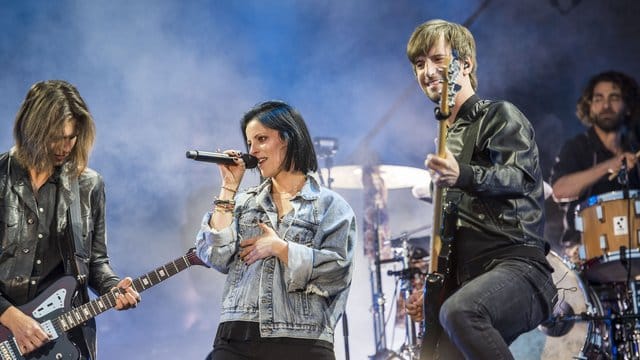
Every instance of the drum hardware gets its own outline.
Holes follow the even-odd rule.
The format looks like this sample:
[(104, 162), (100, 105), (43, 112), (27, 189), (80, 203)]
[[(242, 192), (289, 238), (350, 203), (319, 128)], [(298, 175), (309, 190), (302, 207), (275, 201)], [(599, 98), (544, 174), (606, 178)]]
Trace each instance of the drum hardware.
[[(428, 171), (424, 169), (395, 165), (375, 165), (377, 174), (381, 177), (384, 182), (386, 189), (398, 189), (409, 188), (421, 183), (430, 181), (430, 176)], [(331, 168), (333, 181), (331, 185), (335, 188), (348, 189), (364, 189), (365, 185), (362, 180), (366, 172), (368, 166), (352, 165), (342, 165)], [(327, 169), (322, 168), (319, 172), (325, 176)]]
[(640, 338), (639, 317), (637, 303), (638, 294), (636, 287), (636, 281), (631, 281), (627, 283), (599, 284), (594, 284), (593, 287), (598, 294), (606, 314), (605, 318), (611, 341), (611, 356), (615, 359), (639, 359)]
[(372, 310), (373, 314), (374, 338), (376, 351), (374, 355), (370, 356), (370, 359), (386, 359), (395, 354), (387, 348), (386, 330), (385, 309), (386, 301), (382, 287), (381, 264), (389, 262), (394, 262), (398, 260), (394, 258), (388, 259), (380, 259), (380, 252), (379, 225), (379, 220), (381, 209), (377, 206), (375, 212), (376, 212), (375, 219), (372, 224), (374, 228), (372, 232), (373, 258), (370, 268), (370, 277), (373, 305)]
[[(429, 173), (425, 170), (401, 166), (368, 164), (370, 165), (339, 166), (332, 168), (333, 180), (332, 185), (337, 188), (352, 189), (363, 189), (364, 195), (364, 222), (362, 230), (365, 255), (369, 260), (372, 306), (374, 339), (376, 351), (370, 358), (379, 359), (397, 355), (387, 348), (385, 309), (386, 300), (383, 293), (382, 286), (381, 264), (398, 261), (392, 253), (388, 236), (388, 215), (386, 209), (388, 189), (397, 189), (409, 187), (423, 179), (428, 179)], [(328, 169), (320, 169), (322, 173)]]
[[(372, 165), (350, 165), (321, 168), (319, 172), (321, 178), (326, 177), (333, 188), (346, 189), (360, 189), (364, 190), (365, 214), (363, 227), (365, 254), (369, 259), (369, 266), (371, 290), (374, 339), (376, 351), (374, 355), (369, 356), (370, 359), (405, 359), (387, 347), (385, 309), (386, 300), (382, 290), (381, 265), (387, 263), (403, 261), (401, 257), (391, 256), (387, 252), (391, 247), (386, 235), (387, 214), (386, 209), (387, 189), (398, 189), (411, 187), (420, 182), (430, 179), (428, 171), (424, 169), (393, 165)], [(314, 145), (322, 143), (319, 139)]]
[(382, 288), (381, 269), (380, 265), (399, 261), (403, 260), (399, 257), (395, 256), (388, 259), (380, 259), (380, 249), (379, 242), (377, 239), (373, 241), (375, 257), (370, 269), (370, 278), (372, 290), (373, 307), (372, 308), (374, 320), (374, 336), (376, 351), (374, 355), (369, 356), (369, 360), (393, 360), (391, 359), (405, 360), (392, 350), (387, 348), (386, 329), (387, 319), (385, 319), (385, 308), (386, 300)]
[(426, 225), (412, 230), (401, 233), (400, 235), (394, 238), (385, 241), (384, 244), (389, 245), (393, 248), (403, 249), (407, 244), (410, 251), (410, 257), (414, 258), (414, 252), (418, 252), (417, 249), (420, 249), (424, 251), (428, 254), (427, 250), (429, 247), (430, 236), (408, 237), (422, 231), (431, 229), (431, 225)]
[[(634, 314), (620, 314), (612, 313), (608, 315), (598, 315), (587, 313), (581, 313), (579, 314), (563, 315), (555, 316), (548, 320), (544, 322), (542, 326), (546, 328), (550, 328), (556, 325), (556, 323), (560, 323), (567, 322), (572, 323), (576, 322), (603, 321), (608, 321), (625, 320), (632, 319), (634, 320), (640, 318), (640, 315)], [(556, 335), (548, 334), (550, 336), (561, 336), (565, 334)]]
[[(411, 261), (413, 254), (412, 248), (409, 242), (408, 233), (405, 233), (398, 238), (392, 240), (396, 243), (400, 240), (401, 247), (395, 247), (394, 251), (401, 262), (402, 266), (400, 270), (388, 270), (387, 275), (396, 277), (400, 282), (400, 288), (401, 304), (404, 305), (413, 291), (412, 279), (416, 276), (426, 275), (418, 268), (411, 267)], [(419, 348), (418, 335), (416, 329), (416, 325), (406, 311), (403, 311), (405, 334), (405, 341), (396, 353), (397, 359), (412, 360), (418, 360), (420, 353)], [(412, 233), (425, 229), (421, 228)]]

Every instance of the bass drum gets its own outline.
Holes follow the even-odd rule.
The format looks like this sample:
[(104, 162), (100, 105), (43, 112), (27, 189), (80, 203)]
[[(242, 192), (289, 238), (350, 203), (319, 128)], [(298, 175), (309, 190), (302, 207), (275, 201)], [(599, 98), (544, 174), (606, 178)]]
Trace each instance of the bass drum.
[[(602, 321), (552, 321), (518, 337), (510, 347), (515, 359), (523, 360), (607, 359), (607, 334), (606, 327)], [(554, 320), (560, 316), (568, 316), (586, 313), (597, 316), (601, 316), (603, 312), (599, 299), (593, 290), (584, 285), (577, 273), (553, 251), (546, 257), (554, 269), (552, 276), (555, 284), (558, 289), (558, 301), (554, 309)]]

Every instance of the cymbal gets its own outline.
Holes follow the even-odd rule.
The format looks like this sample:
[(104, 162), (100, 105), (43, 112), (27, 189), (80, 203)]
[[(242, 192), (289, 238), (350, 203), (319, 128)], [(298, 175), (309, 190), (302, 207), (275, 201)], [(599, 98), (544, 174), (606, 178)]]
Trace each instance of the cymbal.
[[(378, 169), (387, 189), (392, 189), (409, 188), (422, 183), (429, 183), (430, 176), (427, 170), (405, 166), (391, 165), (378, 165)], [(362, 166), (356, 165), (347, 165), (345, 166), (336, 166), (330, 169), (331, 179), (332, 177), (331, 188), (354, 189), (363, 189), (362, 178)], [(327, 179), (328, 171), (327, 167), (320, 169), (322, 175), (325, 180)]]
[(429, 247), (431, 237), (428, 235), (425, 236), (411, 237), (405, 239), (401, 238), (391, 239), (389, 242), (392, 248), (402, 248), (403, 244), (402, 245), (403, 241), (406, 241), (409, 247), (418, 247), (428, 249)]
[[(433, 186), (429, 178), (429, 181), (417, 184), (412, 187), (412, 194), (415, 198), (431, 203), (432, 199)], [(543, 191), (545, 200), (549, 198), (549, 197), (553, 195), (553, 190), (551, 185), (545, 181), (543, 181)]]

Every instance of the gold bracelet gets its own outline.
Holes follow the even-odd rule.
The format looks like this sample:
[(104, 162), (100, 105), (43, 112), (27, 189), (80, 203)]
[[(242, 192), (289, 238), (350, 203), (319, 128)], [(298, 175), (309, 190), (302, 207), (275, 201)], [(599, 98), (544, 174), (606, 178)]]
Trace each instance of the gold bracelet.
[(218, 206), (215, 206), (213, 209), (212, 213), (221, 213), (225, 214), (229, 213), (229, 214), (233, 212), (233, 209), (226, 208)]
[(219, 199), (217, 198), (218, 197), (214, 198), (213, 204), (217, 206), (220, 205), (224, 206), (228, 206), (232, 207), (235, 206), (235, 200), (229, 199), (231, 200), (227, 200)]
[(215, 197), (213, 203), (214, 206), (213, 211), (224, 212), (233, 212), (235, 205), (235, 201), (233, 200), (222, 200)]
[(216, 209), (228, 211), (233, 211), (234, 207), (234, 206), (229, 205), (215, 204), (214, 207), (214, 209)]
[(236, 192), (238, 191), (224, 186), (221, 186), (221, 188), (229, 191), (233, 193), (234, 194), (238, 193)]

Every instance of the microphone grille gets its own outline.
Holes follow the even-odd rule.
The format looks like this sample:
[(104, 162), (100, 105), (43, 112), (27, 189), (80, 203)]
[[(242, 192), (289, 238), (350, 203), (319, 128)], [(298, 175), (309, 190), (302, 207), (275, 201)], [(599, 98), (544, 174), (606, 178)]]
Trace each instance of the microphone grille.
[(257, 167), (258, 163), (258, 159), (255, 157), (249, 154), (242, 154), (242, 156), (241, 156), (245, 163), (245, 167), (248, 169), (251, 169)]

